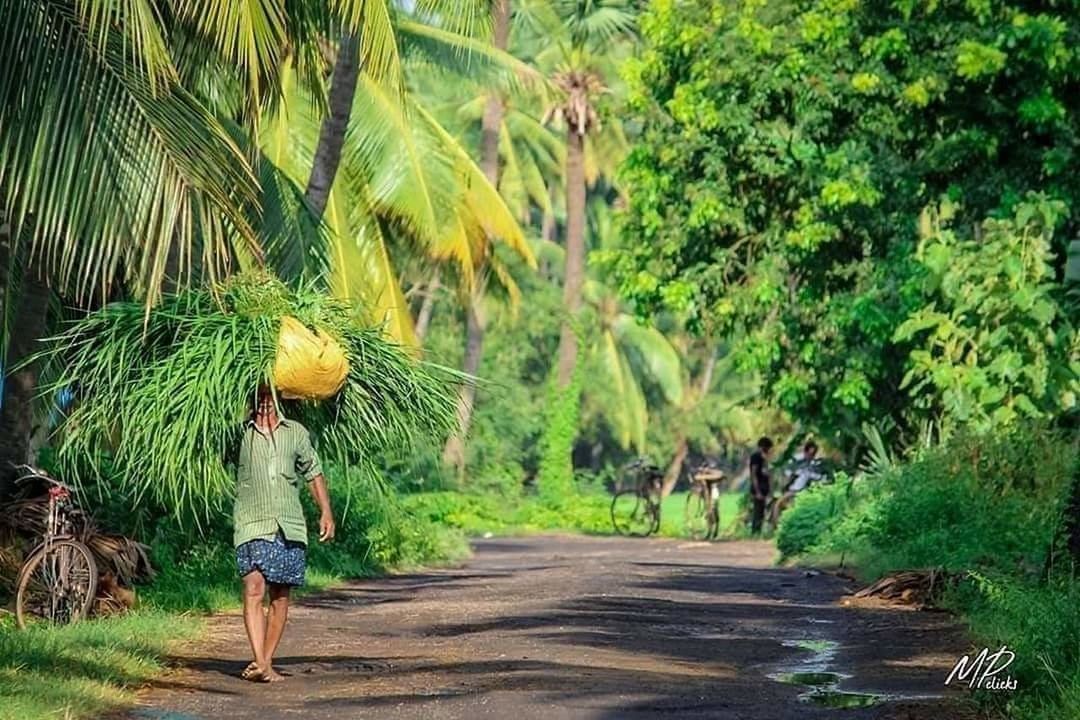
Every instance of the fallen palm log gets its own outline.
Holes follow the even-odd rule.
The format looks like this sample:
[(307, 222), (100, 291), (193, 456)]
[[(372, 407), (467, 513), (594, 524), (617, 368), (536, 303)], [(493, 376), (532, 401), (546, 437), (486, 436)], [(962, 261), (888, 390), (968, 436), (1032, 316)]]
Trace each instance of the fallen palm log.
[(859, 590), (842, 602), (847, 605), (884, 604), (909, 607), (920, 610), (935, 607), (945, 589), (956, 582), (957, 575), (937, 569), (927, 569), (896, 572), (881, 578), (870, 585)]

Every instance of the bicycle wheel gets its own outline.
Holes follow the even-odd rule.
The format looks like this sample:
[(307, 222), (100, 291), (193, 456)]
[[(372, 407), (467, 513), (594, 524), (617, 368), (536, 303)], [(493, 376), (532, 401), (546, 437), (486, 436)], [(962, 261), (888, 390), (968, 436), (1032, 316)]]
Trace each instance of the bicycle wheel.
[(658, 524), (658, 519), (649, 501), (635, 490), (625, 490), (616, 494), (612, 500), (611, 511), (612, 523), (616, 532), (624, 536), (644, 537), (654, 532), (654, 526)]
[(17, 583), (16, 618), (19, 628), (38, 620), (61, 625), (88, 617), (94, 603), (98, 579), (98, 569), (90, 551), (83, 543), (72, 540), (58, 540), (33, 552), (21, 569)]
[(705, 539), (710, 529), (710, 518), (708, 510), (708, 501), (700, 486), (694, 485), (688, 495), (685, 510), (685, 525), (688, 536), (696, 540)]
[(651, 514), (653, 522), (647, 535), (655, 534), (659, 531), (661, 522), (661, 506), (659, 497), (649, 496), (646, 501), (647, 503), (647, 511)]

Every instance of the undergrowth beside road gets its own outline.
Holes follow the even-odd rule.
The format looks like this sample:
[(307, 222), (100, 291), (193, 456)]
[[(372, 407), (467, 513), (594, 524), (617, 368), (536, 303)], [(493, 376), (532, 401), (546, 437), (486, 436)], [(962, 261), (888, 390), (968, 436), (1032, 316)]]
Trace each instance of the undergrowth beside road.
[[(977, 644), (996, 648), (1006, 644), (1017, 656), (1006, 672), (1019, 681), (1015, 693), (985, 692), (978, 696), (985, 704), (1019, 720), (1057, 720), (1080, 717), (1080, 594), (1076, 563), (1063, 549), (1064, 511), (1079, 462), (1074, 440), (1042, 428), (998, 437), (963, 437), (929, 450), (877, 476), (812, 488), (784, 515), (776, 539), (782, 556), (814, 563), (844, 558), (867, 582), (899, 569), (940, 568), (960, 578), (946, 591), (941, 603), (965, 619)], [(958, 658), (968, 648), (956, 648)]]
[[(435, 492), (419, 493), (404, 497), (404, 504), (411, 512), (436, 524), (459, 529), (471, 536), (520, 534), (563, 531), (597, 535), (608, 535), (613, 533), (610, 511), (612, 496), (599, 492), (583, 492), (568, 497), (557, 505), (538, 497), (515, 494), (500, 495), (446, 490)], [(686, 493), (673, 493), (662, 501), (659, 536), (685, 538), (685, 515)], [(742, 532), (737, 518), (741, 510), (741, 493), (725, 493), (720, 499), (721, 534), (726, 537), (740, 536)]]

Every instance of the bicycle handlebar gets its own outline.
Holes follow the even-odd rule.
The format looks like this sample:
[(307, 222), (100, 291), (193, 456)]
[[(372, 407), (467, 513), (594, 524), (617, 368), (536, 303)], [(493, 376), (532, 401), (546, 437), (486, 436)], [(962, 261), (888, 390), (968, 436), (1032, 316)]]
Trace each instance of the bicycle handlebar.
[(54, 478), (46, 473), (42, 470), (28, 464), (20, 464), (15, 466), (17, 470), (25, 472), (14, 481), (18, 484), (25, 483), (35, 479), (44, 481), (53, 486), (62, 488), (74, 493), (74, 488)]

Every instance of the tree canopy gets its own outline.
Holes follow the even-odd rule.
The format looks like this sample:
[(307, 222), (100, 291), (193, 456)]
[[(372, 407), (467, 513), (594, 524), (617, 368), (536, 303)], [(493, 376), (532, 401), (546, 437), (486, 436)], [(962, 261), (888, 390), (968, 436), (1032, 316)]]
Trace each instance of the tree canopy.
[[(924, 281), (925, 267), (917, 252), (929, 208), (948, 202), (951, 237), (980, 244), (985, 233), (1029, 233), (1029, 222), (1042, 222), (1044, 269), (1036, 285), (1062, 277), (1067, 240), (1077, 235), (1080, 186), (1075, 172), (1080, 98), (1080, 19), (1078, 3), (977, 1), (860, 3), (849, 0), (772, 1), (658, 0), (640, 22), (647, 48), (629, 72), (631, 106), (644, 129), (622, 175), (631, 201), (623, 225), (624, 251), (605, 258), (619, 275), (621, 288), (645, 313), (667, 307), (688, 314), (699, 329), (739, 334), (741, 366), (761, 372), (767, 393), (792, 414), (836, 435), (851, 434), (868, 418), (894, 414), (913, 421), (953, 417), (939, 402), (921, 404), (896, 389), (913, 366), (923, 337), (896, 329), (940, 299)], [(1046, 368), (1022, 401), (1008, 381), (994, 388), (1000, 402), (1020, 404), (1010, 417), (1075, 406), (1076, 337), (1056, 303), (1065, 301), (1059, 284), (1035, 307), (1013, 281), (1019, 276), (1004, 253), (991, 258), (985, 252), (975, 263), (996, 262), (984, 272), (1003, 276), (1011, 297), (1053, 334), (1040, 337), (1052, 362), (1067, 367), (1062, 386), (1053, 386)], [(983, 344), (987, 361), (1008, 351)], [(1053, 212), (1019, 211), (1024, 206), (1049, 207)], [(1013, 219), (1010, 229), (984, 224)]]

